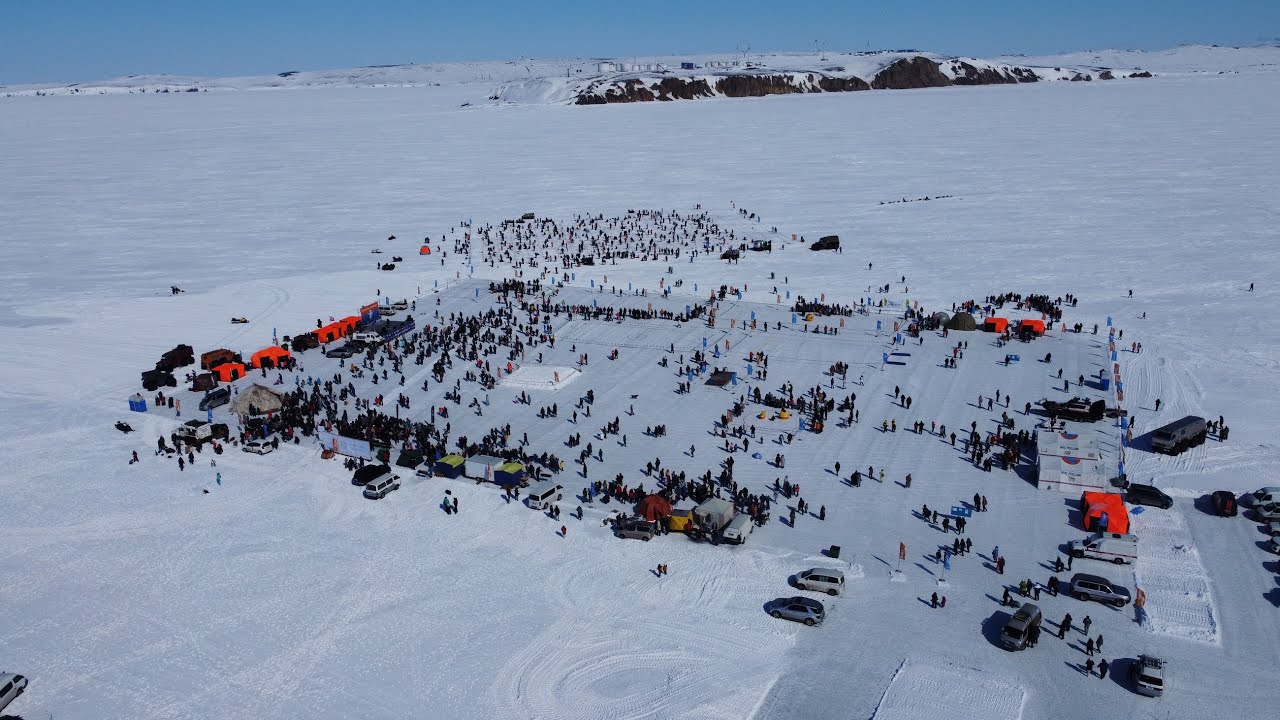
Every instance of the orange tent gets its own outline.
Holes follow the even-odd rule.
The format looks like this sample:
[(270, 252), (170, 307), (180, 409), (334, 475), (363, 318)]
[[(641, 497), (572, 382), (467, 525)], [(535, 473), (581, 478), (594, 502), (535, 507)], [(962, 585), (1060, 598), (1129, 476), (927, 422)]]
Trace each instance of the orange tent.
[(429, 246), (422, 246), (420, 249), (420, 255), (430, 255), (432, 251)]
[(335, 322), (313, 331), (321, 343), (325, 343), (332, 342), (345, 336), (347, 332), (343, 326), (339, 323)]
[(244, 376), (246, 368), (244, 364), (240, 363), (224, 363), (211, 369), (211, 372), (218, 378), (220, 382), (231, 382)]
[(1107, 532), (1118, 533), (1129, 533), (1129, 518), (1121, 496), (1114, 493), (1092, 492), (1084, 492), (1082, 496), (1081, 504), (1084, 528), (1088, 531), (1101, 531), (1101, 518), (1105, 512), (1107, 518)]
[(990, 332), (1003, 333), (1007, 330), (1008, 324), (1008, 318), (991, 317), (986, 319), (983, 324), (983, 330)]
[(349, 316), (338, 321), (338, 325), (342, 326), (344, 330), (344, 334), (349, 334), (355, 332), (358, 328), (361, 319), (359, 315), (354, 316)]
[(1022, 332), (1030, 331), (1038, 335), (1044, 334), (1046, 329), (1044, 321), (1038, 320), (1025, 319), (1020, 321), (1019, 327), (1019, 331)]
[(279, 367), (281, 359), (290, 358), (290, 353), (282, 347), (272, 346), (259, 351), (255, 353), (251, 356), (251, 366), (256, 368), (269, 367), (267, 368)]

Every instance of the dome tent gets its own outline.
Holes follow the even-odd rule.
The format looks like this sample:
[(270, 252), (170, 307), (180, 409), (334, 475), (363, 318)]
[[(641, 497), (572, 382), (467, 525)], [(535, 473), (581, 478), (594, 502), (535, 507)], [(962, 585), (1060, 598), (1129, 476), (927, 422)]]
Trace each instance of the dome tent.
[(671, 515), (672, 511), (672, 504), (664, 498), (658, 495), (648, 495), (639, 502), (636, 507), (637, 514), (652, 522), (660, 520)]
[(951, 320), (951, 316), (947, 313), (942, 311), (938, 311), (931, 316), (933, 321), (940, 327), (944, 326)]
[(977, 327), (976, 321), (972, 315), (966, 312), (959, 312), (947, 322), (946, 326), (948, 330), (963, 331), (974, 331)]

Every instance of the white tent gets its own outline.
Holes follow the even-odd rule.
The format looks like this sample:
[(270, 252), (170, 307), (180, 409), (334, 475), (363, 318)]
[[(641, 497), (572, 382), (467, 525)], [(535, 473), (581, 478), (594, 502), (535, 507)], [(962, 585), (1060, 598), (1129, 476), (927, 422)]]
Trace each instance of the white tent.
[(484, 455), (478, 455), (466, 458), (464, 465), (464, 476), (479, 480), (493, 480), (493, 474), (499, 466), (507, 461), (499, 457)]

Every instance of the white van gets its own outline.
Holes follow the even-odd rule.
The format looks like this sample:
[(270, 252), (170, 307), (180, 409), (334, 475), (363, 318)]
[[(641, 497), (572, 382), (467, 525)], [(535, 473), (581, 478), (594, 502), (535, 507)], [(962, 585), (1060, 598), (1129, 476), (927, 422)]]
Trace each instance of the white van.
[(532, 509), (545, 510), (555, 503), (561, 500), (563, 495), (563, 487), (551, 481), (541, 481), (531, 486), (528, 491), (528, 504)]
[(370, 499), (381, 499), (391, 492), (400, 488), (399, 477), (389, 474), (384, 474), (365, 485), (363, 492), (364, 497)]
[(724, 541), (736, 544), (743, 544), (752, 532), (754, 527), (754, 523), (749, 515), (743, 514), (739, 514), (725, 526), (720, 535)]
[(1086, 538), (1070, 542), (1069, 547), (1070, 554), (1076, 558), (1090, 558), (1108, 561), (1118, 564), (1132, 564), (1137, 559), (1137, 537), (1133, 535), (1116, 533), (1096, 533)]

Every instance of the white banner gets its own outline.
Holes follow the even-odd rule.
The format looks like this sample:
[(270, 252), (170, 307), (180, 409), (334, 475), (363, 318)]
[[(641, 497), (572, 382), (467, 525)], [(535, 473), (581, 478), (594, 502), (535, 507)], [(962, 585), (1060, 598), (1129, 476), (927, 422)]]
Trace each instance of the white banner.
[(321, 430), (316, 431), (317, 440), (324, 449), (329, 449), (339, 454), (370, 460), (374, 459), (370, 445), (367, 441), (338, 435)]

